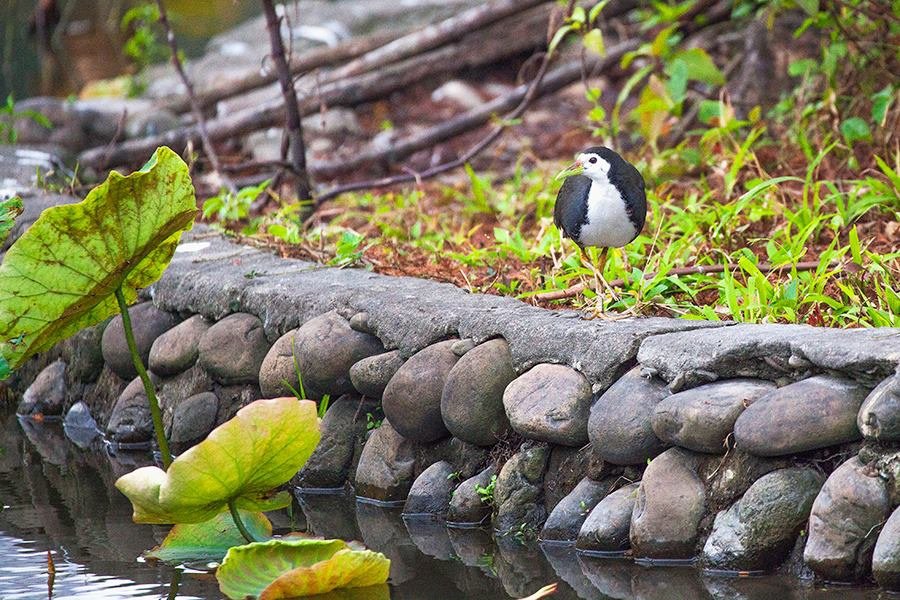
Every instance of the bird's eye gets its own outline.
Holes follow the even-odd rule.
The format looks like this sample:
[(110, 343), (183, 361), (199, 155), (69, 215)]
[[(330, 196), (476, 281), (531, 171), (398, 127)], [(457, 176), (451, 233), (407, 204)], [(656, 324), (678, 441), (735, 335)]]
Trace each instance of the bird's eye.
[(591, 157), (588, 162), (592, 164), (598, 163), (597, 162), (597, 158), (595, 157)]

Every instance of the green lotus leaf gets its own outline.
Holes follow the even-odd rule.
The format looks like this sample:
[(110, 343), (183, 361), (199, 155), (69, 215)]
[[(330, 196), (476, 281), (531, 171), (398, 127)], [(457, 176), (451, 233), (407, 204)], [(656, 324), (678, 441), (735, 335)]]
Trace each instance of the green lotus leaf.
[[(145, 557), (167, 562), (180, 562), (188, 560), (221, 560), (232, 546), (245, 545), (246, 541), (236, 526), (230, 512), (226, 510), (220, 513), (210, 520), (194, 524), (178, 524), (173, 527), (160, 545), (144, 554)], [(261, 540), (271, 538), (272, 532), (272, 524), (263, 513), (239, 510), (241, 521), (254, 538)]]
[(11, 197), (13, 198), (0, 199), (0, 245), (4, 242), (15, 223), (15, 218), (21, 213), (23, 208), (21, 199), (18, 197)]
[(222, 592), (231, 599), (256, 598), (263, 600), (273, 600), (321, 594), (340, 588), (361, 588), (386, 583), (391, 562), (383, 554), (367, 550), (357, 550), (341, 540), (277, 539), (265, 542), (231, 547), (216, 574)]
[(196, 214), (195, 196), (187, 165), (170, 149), (161, 147), (142, 169), (127, 176), (112, 171), (106, 181), (93, 189), (82, 202), (48, 208), (37, 220), (8, 250), (0, 269), (0, 352), (13, 370), (29, 357), (50, 347), (80, 330), (119, 312), (114, 292), (120, 285), (129, 304), (137, 298), (136, 290), (147, 286), (159, 278), (171, 259), (182, 232), (191, 227)]
[(285, 507), (290, 503), (290, 496), (285, 492), (274, 495), (270, 491), (291, 479), (311, 455), (320, 437), (315, 403), (291, 397), (256, 401), (239, 410), (235, 417), (213, 430), (206, 439), (176, 458), (166, 472), (154, 466), (140, 468), (118, 479), (115, 486), (131, 500), (134, 509), (133, 520), (137, 523), (199, 523), (214, 518), (232, 500), (239, 509), (264, 512)]

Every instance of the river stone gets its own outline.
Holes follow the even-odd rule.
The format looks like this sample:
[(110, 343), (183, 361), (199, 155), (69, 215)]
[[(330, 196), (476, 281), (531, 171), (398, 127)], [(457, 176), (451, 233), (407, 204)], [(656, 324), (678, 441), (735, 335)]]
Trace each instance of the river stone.
[(502, 535), (521, 531), (536, 533), (544, 522), (547, 514), (543, 501), (543, 482), (550, 451), (545, 445), (526, 442), (517, 453), (504, 464), (497, 478), (494, 493), (494, 516), (493, 521), (494, 529)]
[(372, 398), (380, 399), (389, 381), (404, 362), (397, 349), (389, 352), (378, 354), (361, 359), (350, 367), (349, 374), (352, 385), (360, 394)]
[(621, 465), (644, 464), (665, 449), (666, 445), (656, 437), (652, 427), (652, 416), (655, 406), (670, 393), (664, 383), (656, 379), (647, 379), (637, 366), (615, 382), (591, 407), (588, 425), (588, 433), (595, 453), (605, 461)]
[(183, 448), (188, 447), (202, 440), (214, 428), (218, 409), (218, 398), (213, 392), (202, 392), (191, 396), (178, 403), (174, 411), (169, 439), (173, 446)]
[(149, 353), (149, 369), (160, 376), (172, 376), (184, 371), (191, 367), (198, 358), (200, 339), (212, 325), (200, 315), (194, 315), (161, 335), (154, 342)]
[(489, 488), (492, 477), (496, 477), (496, 469), (492, 464), (476, 475), (462, 482), (453, 492), (450, 500), (446, 522), (458, 525), (466, 525), (481, 524), (489, 518), (492, 510), (492, 501), (485, 501), (477, 490), (481, 488)]
[(61, 360), (57, 360), (43, 368), (25, 392), (17, 407), (17, 415), (27, 415), (61, 416), (66, 396), (66, 363)]
[(456, 437), (473, 444), (484, 446), (493, 445), (505, 435), (510, 426), (504, 408), (504, 391), (509, 383), (515, 378), (509, 346), (505, 340), (499, 338), (488, 341), (460, 354), (457, 341), (450, 350), (460, 358), (448, 374), (442, 393), (441, 404), (441, 415), (448, 430)]
[(557, 444), (580, 447), (588, 442), (587, 424), (592, 394), (590, 384), (583, 374), (565, 365), (543, 363), (534, 367), (510, 383), (503, 394), (503, 404), (512, 428), (521, 435), (530, 439)]
[(857, 426), (865, 438), (885, 442), (900, 442), (900, 368), (897, 373), (880, 383), (866, 398), (860, 408), (857, 419)]
[(662, 559), (687, 559), (693, 557), (699, 534), (700, 523), (706, 512), (704, 485), (697, 475), (699, 457), (689, 451), (673, 447), (652, 460), (644, 472), (631, 520), (630, 541), (635, 556)]
[(809, 521), (809, 536), (804, 552), (804, 561), (821, 579), (837, 581), (852, 581), (864, 577), (871, 567), (871, 559), (876, 537), (873, 533), (888, 517), (890, 509), (889, 498), (886, 483), (855, 456), (838, 467), (828, 478), (813, 505)]
[[(135, 342), (141, 360), (147, 365), (151, 347), (155, 340), (162, 334), (176, 325), (178, 319), (172, 314), (161, 310), (155, 307), (152, 302), (145, 302), (128, 308), (134, 334)], [(116, 315), (104, 330), (101, 341), (101, 348), (105, 364), (121, 378), (129, 381), (138, 375), (132, 360), (125, 337), (121, 315)]]
[(703, 551), (704, 563), (712, 568), (742, 571), (769, 570), (781, 564), (791, 551), (800, 530), (804, 528), (814, 501), (825, 480), (816, 470), (806, 468), (789, 468), (771, 472), (754, 482), (740, 500), (716, 516), (711, 534), (706, 541)]
[(875, 546), (872, 565), (874, 578), (882, 588), (894, 591), (900, 591), (900, 507), (896, 507), (880, 532)]
[[(61, 357), (67, 364), (66, 372), (68, 381), (89, 384), (95, 382), (99, 377), (104, 365), (101, 344), (103, 332), (111, 318), (93, 326), (83, 329), (59, 344), (61, 352)], [(71, 388), (68, 397), (73, 397)]]
[(397, 432), (386, 418), (380, 427), (373, 432), (366, 442), (360, 458), (355, 477), (357, 496), (382, 501), (399, 501), (405, 499), (413, 482), (415, 463), (415, 445)]
[(367, 427), (366, 414), (374, 408), (374, 402), (366, 401), (354, 394), (347, 394), (340, 397), (330, 404), (320, 424), (321, 439), (310, 458), (297, 475), (294, 482), (299, 488), (341, 488), (347, 482), (355, 451), (365, 443)]
[(164, 425), (167, 431), (172, 427), (175, 412), (180, 404), (188, 398), (197, 394), (213, 390), (213, 378), (197, 363), (189, 369), (173, 377), (158, 379), (157, 394)]
[(448, 374), (459, 359), (450, 349), (456, 340), (447, 340), (427, 347), (410, 357), (393, 376), (385, 389), (382, 400), (384, 413), (398, 432), (405, 437), (414, 441), (431, 442), (447, 436), (449, 433), (441, 417), (441, 396)]
[[(154, 435), (154, 430), (148, 400), (140, 377), (135, 377), (124, 389), (117, 400), (109, 419), (106, 429), (107, 436), (111, 441), (125, 444), (144, 443), (150, 441)], [(151, 373), (151, 382), (156, 383), (155, 378)]]
[(699, 452), (718, 454), (725, 454), (725, 440), (733, 430), (734, 424), (741, 412), (761, 396), (775, 389), (775, 385), (768, 381), (752, 379), (735, 379), (707, 384), (668, 396), (658, 403), (653, 410), (651, 421), (653, 430), (657, 437), (664, 442)]
[(546, 541), (575, 542), (582, 525), (587, 517), (595, 506), (614, 489), (615, 482), (620, 478), (615, 476), (599, 481), (595, 481), (586, 477), (581, 480), (570, 493), (561, 500), (550, 513), (541, 532), (540, 539)]
[(214, 324), (200, 337), (198, 362), (208, 371), (216, 381), (224, 385), (258, 382), (261, 365), (269, 350), (269, 345), (264, 332), (262, 322), (256, 316), (246, 313), (236, 313), (228, 316)]
[(452, 465), (446, 461), (439, 461), (426, 468), (416, 479), (410, 490), (402, 514), (411, 516), (426, 515), (443, 516), (447, 514), (450, 499), (457, 482)]
[(866, 388), (850, 380), (827, 375), (818, 375), (780, 388), (760, 398), (740, 415), (735, 424), (735, 439), (737, 447), (760, 456), (782, 456), (835, 445), (860, 439), (860, 433), (855, 421), (860, 407), (868, 392)]
[(624, 552), (630, 548), (629, 534), (633, 510), (637, 499), (640, 482), (635, 482), (612, 492), (599, 501), (586, 518), (578, 531), (576, 545), (579, 550), (590, 552)]
[(213, 384), (213, 391), (219, 399), (219, 409), (216, 418), (216, 424), (219, 425), (233, 418), (240, 409), (254, 401), (262, 398), (259, 388), (256, 384), (241, 384), (229, 386), (222, 386), (217, 384)]

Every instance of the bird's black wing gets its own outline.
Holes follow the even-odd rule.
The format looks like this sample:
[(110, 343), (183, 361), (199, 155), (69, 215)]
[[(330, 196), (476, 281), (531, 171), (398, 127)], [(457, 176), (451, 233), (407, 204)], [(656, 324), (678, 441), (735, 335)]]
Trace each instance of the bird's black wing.
[(626, 204), (626, 210), (630, 220), (634, 225), (638, 235), (645, 225), (647, 207), (645, 185), (644, 180), (638, 169), (623, 159), (616, 170), (614, 183), (619, 190), (623, 191), (623, 198)]
[(587, 221), (588, 197), (592, 182), (588, 177), (581, 175), (574, 175), (565, 179), (558, 193), (554, 209), (554, 223), (562, 232), (565, 237), (578, 241), (582, 225)]

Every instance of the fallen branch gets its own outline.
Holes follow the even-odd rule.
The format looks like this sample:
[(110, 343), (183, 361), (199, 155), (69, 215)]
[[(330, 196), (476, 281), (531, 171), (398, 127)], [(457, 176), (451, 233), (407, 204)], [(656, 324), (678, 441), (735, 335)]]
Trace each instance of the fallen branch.
[[(298, 109), (296, 92), (286, 58), (280, 30), (281, 19), (277, 15), (273, 0), (261, 0), (266, 18), (275, 69), (278, 75), (286, 112), (286, 137), (288, 145), (287, 149), (292, 167), (291, 174), (295, 181), (295, 192), (298, 200), (304, 200), (311, 197), (311, 186), (306, 169), (306, 156), (305, 145), (303, 137), (301, 117)], [(286, 158), (282, 150), (282, 159)]]
[[(714, 265), (699, 265), (675, 268), (668, 271), (666, 275), (680, 276), (698, 274), (713, 274), (736, 270), (741, 267), (736, 263), (729, 263), (724, 265), (720, 264)], [(576, 296), (588, 289), (588, 284), (581, 283), (569, 287), (563, 290), (557, 290), (534, 295), (533, 298), (538, 301), (550, 301), (564, 299)], [(763, 273), (781, 273), (792, 270), (801, 271), (809, 271), (819, 269), (820, 263), (816, 261), (802, 262), (792, 265), (773, 266), (769, 263), (760, 263), (755, 266)], [(619, 278), (607, 282), (610, 287), (622, 287), (627, 281)], [(655, 278), (658, 273), (645, 273), (643, 279), (647, 280)], [(840, 265), (840, 262), (830, 262), (827, 267), (832, 268)]]
[[(541, 5), (466, 36), (458, 42), (432, 50), (376, 71), (347, 79), (324, 84), (316, 92), (298, 100), (298, 110), (302, 116), (317, 113), (323, 105), (351, 107), (382, 98), (404, 87), (441, 75), (492, 63), (542, 45), (544, 41), (551, 5)], [(104, 148), (91, 148), (77, 158), (83, 166), (103, 167), (141, 161), (158, 146), (166, 145), (177, 151), (183, 150), (187, 143), (198, 139), (197, 126), (192, 126), (144, 138), (126, 141), (110, 149), (108, 161), (104, 163)], [(207, 121), (207, 129), (211, 140), (227, 139), (279, 124), (284, 121), (284, 101), (280, 98), (230, 116)]]
[(206, 127), (206, 122), (200, 106), (197, 101), (192, 83), (184, 70), (173, 28), (169, 20), (164, 0), (156, 0), (159, 13), (159, 22), (164, 28), (171, 55), (171, 61), (186, 90), (192, 113), (194, 117), (203, 148), (215, 174), (231, 193), (236, 193), (237, 189), (231, 180), (223, 171), (217, 154), (210, 140)]

